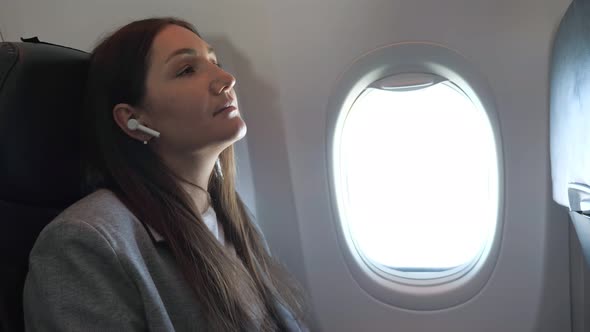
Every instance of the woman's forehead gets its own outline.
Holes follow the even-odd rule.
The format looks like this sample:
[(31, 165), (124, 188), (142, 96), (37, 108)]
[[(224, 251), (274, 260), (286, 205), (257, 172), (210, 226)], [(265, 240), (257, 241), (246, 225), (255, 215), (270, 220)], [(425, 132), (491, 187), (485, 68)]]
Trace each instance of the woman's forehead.
[(169, 25), (157, 34), (152, 44), (152, 59), (154, 63), (165, 63), (176, 52), (183, 49), (192, 49), (198, 55), (206, 55), (211, 52), (211, 47), (195, 33), (185, 28), (175, 25)]

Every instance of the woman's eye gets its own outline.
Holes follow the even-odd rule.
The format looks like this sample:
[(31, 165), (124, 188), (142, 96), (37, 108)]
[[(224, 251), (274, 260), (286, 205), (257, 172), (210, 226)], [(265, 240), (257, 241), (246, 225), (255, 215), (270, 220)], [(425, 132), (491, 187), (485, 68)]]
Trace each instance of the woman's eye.
[(215, 61), (213, 61), (213, 64), (219, 67), (220, 68), (222, 68), (222, 65), (219, 63)]
[(177, 77), (185, 76), (194, 73), (195, 70), (194, 69), (192, 66), (186, 66), (188, 67), (184, 67), (181, 71), (177, 73)]

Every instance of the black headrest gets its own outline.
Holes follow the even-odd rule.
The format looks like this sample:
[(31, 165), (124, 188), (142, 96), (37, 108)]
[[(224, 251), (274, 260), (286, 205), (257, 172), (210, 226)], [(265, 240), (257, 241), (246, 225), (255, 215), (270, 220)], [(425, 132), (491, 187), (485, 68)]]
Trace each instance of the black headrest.
[(63, 209), (81, 197), (80, 144), (80, 122), (89, 55), (81, 51), (55, 45), (45, 44), (32, 39), (32, 42), (18, 43), (0, 42), (0, 255), (1, 259), (0, 278), (0, 331), (20, 331), (24, 329), (22, 310), (22, 291), (27, 270), (29, 253), (41, 229), (47, 224)]
[(0, 45), (0, 201), (26, 205), (53, 207), (65, 207), (80, 197), (80, 135), (79, 126), (89, 57), (88, 53), (66, 47), (36, 42), (15, 43), (3, 41)]

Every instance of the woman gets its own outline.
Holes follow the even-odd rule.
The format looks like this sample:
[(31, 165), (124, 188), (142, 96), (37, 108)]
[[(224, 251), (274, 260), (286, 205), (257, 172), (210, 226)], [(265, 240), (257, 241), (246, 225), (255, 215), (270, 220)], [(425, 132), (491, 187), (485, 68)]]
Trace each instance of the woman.
[(297, 331), (306, 329), (302, 324), (302, 308), (297, 288), (277, 262), (270, 257), (259, 234), (235, 190), (235, 166), (233, 144), (246, 134), (246, 126), (240, 115), (234, 90), (235, 78), (221, 68), (213, 50), (200, 36), (192, 25), (175, 18), (155, 18), (130, 23), (114, 33), (97, 46), (91, 54), (83, 130), (87, 186), (92, 193), (63, 212), (42, 231), (30, 256), (30, 267), (24, 290), (24, 310), (27, 330), (116, 331), (150, 330), (157, 331)]

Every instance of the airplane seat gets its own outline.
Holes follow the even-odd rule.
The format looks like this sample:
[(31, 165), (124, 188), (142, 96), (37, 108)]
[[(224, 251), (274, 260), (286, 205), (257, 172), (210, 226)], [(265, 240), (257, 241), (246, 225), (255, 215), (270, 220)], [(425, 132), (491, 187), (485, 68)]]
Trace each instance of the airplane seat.
[(24, 327), (22, 308), (22, 293), (25, 277), (28, 270), (28, 256), (37, 237), (43, 227), (65, 208), (82, 197), (80, 161), (80, 120), (89, 55), (81, 51), (61, 46), (43, 43), (35, 39), (24, 42), (0, 42), (0, 252), (2, 256), (0, 271), (0, 331), (22, 331)]
[(590, 0), (574, 0), (564, 15), (554, 40), (550, 77), (550, 145), (553, 188), (553, 197), (556, 202), (569, 208), (570, 216), (580, 243), (586, 262), (590, 265)]

